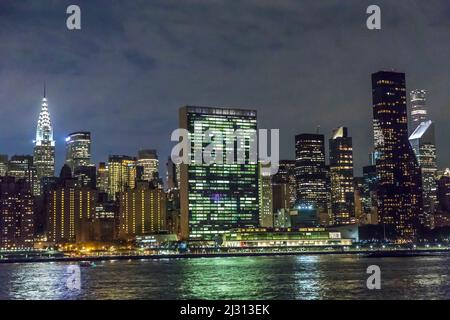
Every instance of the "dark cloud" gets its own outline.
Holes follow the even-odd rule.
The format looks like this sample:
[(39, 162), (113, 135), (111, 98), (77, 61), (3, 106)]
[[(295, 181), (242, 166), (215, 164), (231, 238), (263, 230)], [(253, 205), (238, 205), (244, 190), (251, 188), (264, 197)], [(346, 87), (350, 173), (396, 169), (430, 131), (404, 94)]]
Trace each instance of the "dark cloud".
[(162, 161), (169, 153), (172, 145), (169, 139), (171, 131), (178, 126), (178, 107), (188, 104), (257, 108), (261, 128), (281, 128), (282, 157), (294, 158), (294, 134), (315, 131), (317, 126), (328, 136), (334, 127), (345, 124), (354, 138), (356, 167), (367, 164), (372, 141), (370, 73), (382, 69), (393, 68), (406, 72), (408, 89), (423, 88), (429, 91), (428, 103), (431, 117), (436, 123), (440, 167), (450, 166), (450, 153), (448, 147), (450, 108), (450, 5), (448, 1), (376, 1), (382, 9), (382, 31), (367, 31), (365, 10), (372, 2), (357, 0), (335, 1), (210, 0), (98, 1), (75, 1), (82, 8), (82, 31), (68, 31), (65, 26), (66, 7), (74, 1), (0, 1), (0, 117), (5, 121), (0, 130), (0, 153), (31, 153), (36, 122), (44, 79), (48, 86), (48, 95), (57, 144), (58, 163), (63, 162), (63, 135), (76, 130), (91, 130), (93, 137), (93, 154), (96, 161), (106, 160), (108, 154), (117, 153), (135, 154), (138, 148), (157, 148)]

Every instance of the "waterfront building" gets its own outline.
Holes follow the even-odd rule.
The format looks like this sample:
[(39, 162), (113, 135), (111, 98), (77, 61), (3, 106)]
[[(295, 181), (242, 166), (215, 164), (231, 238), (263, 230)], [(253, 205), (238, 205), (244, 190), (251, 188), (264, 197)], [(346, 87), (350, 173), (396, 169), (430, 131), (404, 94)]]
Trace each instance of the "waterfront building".
[(295, 137), (296, 159), (296, 165), (295, 169), (297, 192), (297, 205), (302, 206), (313, 207), (316, 211), (319, 221), (328, 220), (329, 212), (329, 196), (328, 175), (327, 168), (325, 164), (325, 158), (324, 135), (320, 134), (300, 134)]
[(141, 180), (150, 182), (158, 179), (158, 174), (159, 162), (156, 150), (151, 149), (139, 150), (138, 155), (137, 165), (142, 167), (142, 171)]
[(57, 244), (71, 242), (82, 241), (82, 236), (83, 224), (88, 222), (95, 214), (97, 198), (97, 191), (81, 185), (77, 179), (71, 177), (71, 169), (65, 164), (61, 170), (60, 178), (56, 184), (50, 185), (46, 188), (45, 200), (46, 202), (45, 206), (47, 211), (46, 215), (48, 220), (47, 227), (48, 240)]
[(426, 119), (419, 124), (409, 138), (410, 143), (413, 149), (419, 165), (420, 166), (423, 191), (423, 217), (421, 223), (429, 227), (432, 225), (432, 217), (435, 212), (435, 208), (437, 199), (436, 190), (436, 180), (437, 166), (436, 155), (435, 132), (434, 122)]
[(351, 224), (355, 223), (354, 201), (353, 170), (353, 155), (352, 138), (348, 136), (348, 131), (346, 127), (340, 127), (334, 130), (333, 129), (332, 137), (329, 141), (330, 176), (331, 184), (331, 197), (332, 223), (336, 225), (345, 224)]
[[(188, 106), (180, 109), (180, 128), (187, 129), (189, 133), (193, 152), (189, 153), (190, 164), (181, 164), (180, 204), (181, 210), (181, 233), (183, 239), (188, 238), (192, 240), (207, 240), (215, 238), (230, 229), (241, 227), (251, 228), (259, 226), (258, 169), (258, 163), (249, 158), (249, 147), (253, 144), (257, 126), (257, 113), (253, 110)], [(209, 129), (219, 131), (225, 136), (234, 132), (239, 129), (245, 141), (240, 147), (246, 149), (246, 160), (244, 164), (233, 163), (211, 164), (195, 163), (194, 156), (198, 150), (203, 153), (207, 144), (203, 143), (203, 132)], [(222, 143), (222, 150), (227, 150), (227, 143)], [(233, 139), (234, 145), (237, 145), (237, 139)]]
[(75, 132), (68, 135), (65, 140), (66, 150), (66, 158), (65, 162), (70, 168), (73, 174), (78, 167), (83, 166), (91, 166), (91, 136), (90, 132), (86, 132)]
[(123, 155), (114, 155), (109, 157), (108, 168), (108, 189), (109, 199), (114, 200), (116, 199), (116, 194), (119, 192), (123, 192), (129, 189), (133, 189), (135, 186), (137, 176), (136, 163), (136, 158)]
[(44, 95), (38, 120), (36, 132), (36, 138), (34, 141), (34, 147), (33, 162), (36, 169), (36, 175), (37, 181), (40, 186), (37, 190), (38, 195), (42, 193), (41, 179), (45, 177), (53, 177), (55, 170), (55, 142), (53, 139), (53, 130), (51, 122), (45, 90), (44, 91)]
[(135, 189), (125, 191), (119, 193), (119, 213), (120, 225), (119, 236), (124, 239), (128, 239), (137, 235), (141, 235), (158, 232), (166, 230), (166, 196), (163, 190), (150, 188), (149, 182), (139, 181)]
[(25, 179), (16, 179), (13, 177), (6, 176), (0, 178), (0, 250), (20, 250), (33, 248), (34, 228), (34, 218), (33, 214), (34, 204), (34, 199), (30, 185)]
[(377, 187), (378, 211), (380, 221), (383, 225), (387, 237), (391, 239), (410, 241), (415, 238), (419, 219), (423, 216), (422, 189), (422, 183), (420, 169), (413, 150), (408, 140), (408, 126), (407, 119), (405, 74), (391, 71), (380, 71), (372, 75), (373, 113), (374, 137), (374, 146), (376, 157)]
[[(259, 208), (260, 226), (269, 228), (274, 226), (273, 204), (272, 191), (272, 177), (270, 173), (270, 169), (270, 165), (263, 165), (260, 161), (259, 166), (259, 181), (258, 179), (259, 187)], [(262, 170), (263, 167), (269, 170)]]
[(251, 228), (247, 229), (241, 229), (231, 230), (223, 235), (223, 246), (233, 248), (256, 248), (279, 247), (337, 247), (350, 246), (353, 242), (351, 238), (342, 238), (341, 232), (328, 230), (324, 228), (294, 228), (282, 229)]

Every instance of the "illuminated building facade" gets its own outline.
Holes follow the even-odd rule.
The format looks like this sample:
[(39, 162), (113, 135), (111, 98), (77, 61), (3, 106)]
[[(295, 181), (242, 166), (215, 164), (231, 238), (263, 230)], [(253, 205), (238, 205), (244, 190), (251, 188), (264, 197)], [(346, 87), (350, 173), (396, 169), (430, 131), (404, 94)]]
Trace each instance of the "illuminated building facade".
[(48, 219), (47, 228), (48, 240), (54, 243), (65, 243), (78, 241), (82, 241), (82, 236), (83, 224), (87, 223), (95, 216), (97, 196), (97, 191), (86, 187), (81, 187), (78, 179), (64, 178), (58, 185), (47, 189), (45, 197), (46, 201), (47, 219)]
[(447, 168), (443, 175), (439, 178), (437, 185), (438, 185), (438, 210), (441, 212), (445, 213), (450, 214), (450, 169)]
[(240, 229), (232, 230), (224, 235), (223, 246), (228, 247), (248, 248), (277, 247), (309, 247), (332, 246), (350, 246), (352, 243), (352, 239), (342, 237), (341, 232), (328, 230), (324, 228), (293, 228), (269, 230), (264, 228), (250, 229)]
[(380, 221), (386, 230), (386, 236), (391, 239), (411, 241), (415, 238), (419, 219), (423, 214), (422, 193), (422, 184), (420, 170), (416, 158), (408, 140), (408, 130), (406, 100), (405, 74), (391, 71), (380, 71), (372, 75), (373, 113), (374, 137), (374, 146), (376, 157), (378, 213)]
[(147, 181), (149, 182), (154, 180), (158, 178), (159, 161), (156, 150), (150, 149), (146, 150), (139, 150), (138, 155), (137, 165), (142, 167), (142, 171), (141, 180)]
[(339, 127), (332, 132), (332, 137), (329, 141), (330, 176), (331, 184), (331, 197), (332, 223), (337, 225), (344, 224), (350, 224), (355, 222), (354, 203), (353, 169), (353, 155), (352, 138), (348, 136), (348, 131), (346, 127)]
[(91, 166), (91, 136), (90, 132), (75, 132), (68, 135), (65, 140), (66, 150), (66, 158), (65, 162), (70, 168), (73, 174), (75, 171), (75, 169), (81, 166)]
[(410, 143), (413, 149), (419, 165), (420, 166), (423, 191), (423, 217), (421, 223), (432, 227), (432, 217), (435, 212), (435, 208), (437, 199), (436, 190), (436, 182), (437, 164), (434, 123), (429, 120), (420, 123), (409, 138)]
[(144, 181), (138, 183), (137, 187), (132, 190), (128, 190), (119, 194), (119, 211), (120, 227), (119, 236), (125, 239), (139, 235), (160, 232), (166, 229), (166, 196), (163, 190), (157, 189), (151, 189), (148, 182), (142, 182)]
[[(193, 240), (210, 240), (232, 228), (245, 227), (259, 227), (258, 174), (258, 165), (256, 161), (249, 160), (250, 146), (253, 142), (257, 127), (257, 112), (253, 110), (218, 108), (198, 107), (188, 106), (180, 109), (180, 127), (189, 131), (192, 150), (196, 150), (196, 145), (201, 146), (202, 153), (208, 144), (203, 141), (203, 133), (208, 129), (220, 131), (224, 135), (230, 134), (239, 129), (245, 138), (240, 147), (246, 151), (246, 160), (244, 164), (231, 163), (213, 164), (195, 164), (194, 159), (195, 152), (189, 153), (190, 164), (181, 164), (180, 205), (181, 214), (180, 221), (181, 236)], [(237, 139), (230, 140), (222, 145), (222, 150), (226, 151), (229, 144), (233, 141), (236, 147)]]
[(295, 171), (296, 175), (297, 197), (297, 205), (311, 207), (315, 210), (318, 217), (329, 215), (329, 193), (327, 168), (325, 164), (325, 157), (324, 136), (321, 134), (300, 134), (295, 137), (296, 159), (296, 164)]
[(296, 201), (296, 189), (295, 166), (295, 160), (279, 160), (279, 170), (272, 178), (273, 204), (273, 208), (274, 212), (281, 209), (285, 209), (288, 210), (294, 208)]
[(272, 188), (272, 177), (269, 170), (265, 171), (261, 170), (262, 166), (270, 170), (270, 165), (264, 165), (261, 163), (259, 163), (259, 210), (260, 226), (269, 228), (274, 226), (274, 221), (273, 209)]
[(8, 168), (8, 155), (4, 154), (0, 154), (0, 177), (6, 176)]
[(29, 249), (33, 248), (34, 228), (34, 217), (33, 213), (34, 205), (34, 198), (29, 185), (25, 179), (16, 179), (13, 177), (0, 177), (0, 250), (12, 250)]
[(428, 120), (426, 104), (426, 90), (413, 90), (410, 94), (411, 115), (412, 125), (412, 130), (414, 130), (424, 121)]
[(37, 174), (35, 166), (33, 164), (33, 156), (29, 155), (15, 155), (10, 158), (8, 164), (7, 171), (7, 175), (14, 177), (17, 179), (25, 179), (29, 184), (34, 195), (40, 195), (41, 186), (38, 182), (37, 178)]
[[(53, 139), (53, 130), (49, 113), (46, 95), (44, 89), (44, 97), (42, 101), (41, 109), (38, 120), (36, 134), (36, 138), (34, 142), (34, 148), (33, 161), (36, 168), (36, 174), (38, 183), (40, 184), (43, 177), (53, 177), (55, 170), (55, 142)], [(38, 194), (42, 193), (42, 188), (38, 188)]]
[(108, 165), (104, 162), (100, 162), (97, 170), (97, 174), (96, 178), (97, 180), (96, 186), (99, 191), (100, 192), (104, 193), (108, 193), (108, 184), (109, 174)]
[(116, 199), (116, 194), (119, 192), (123, 192), (129, 189), (133, 189), (135, 186), (137, 174), (136, 167), (136, 158), (122, 155), (114, 155), (109, 157), (108, 168), (108, 191), (109, 199), (114, 200)]

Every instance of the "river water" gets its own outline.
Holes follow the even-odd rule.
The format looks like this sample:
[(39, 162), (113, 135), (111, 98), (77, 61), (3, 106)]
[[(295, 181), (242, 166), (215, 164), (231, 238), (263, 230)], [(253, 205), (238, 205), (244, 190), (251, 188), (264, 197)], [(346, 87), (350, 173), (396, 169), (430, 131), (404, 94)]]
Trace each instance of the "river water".
[[(7, 299), (450, 299), (450, 255), (406, 257), (372, 258), (349, 254), (347, 255), (316, 255), (210, 258), (150, 260), (114, 261), (98, 262), (96, 267), (80, 267), (80, 289), (67, 287), (67, 280), (70, 276), (68, 263), (0, 264), (0, 299)], [(366, 272), (368, 265), (378, 265), (381, 270), (381, 290), (367, 290), (366, 281), (369, 276)]]

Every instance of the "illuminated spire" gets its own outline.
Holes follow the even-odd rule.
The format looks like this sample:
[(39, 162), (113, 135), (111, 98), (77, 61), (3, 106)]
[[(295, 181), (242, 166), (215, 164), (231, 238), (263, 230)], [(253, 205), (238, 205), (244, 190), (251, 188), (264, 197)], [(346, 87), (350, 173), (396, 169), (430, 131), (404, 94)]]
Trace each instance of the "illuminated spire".
[(44, 96), (42, 100), (41, 109), (38, 120), (37, 127), (35, 145), (41, 145), (44, 143), (50, 143), (50, 145), (54, 146), (53, 131), (51, 123), (50, 114), (48, 108), (47, 100), (46, 95), (46, 86), (44, 82)]

